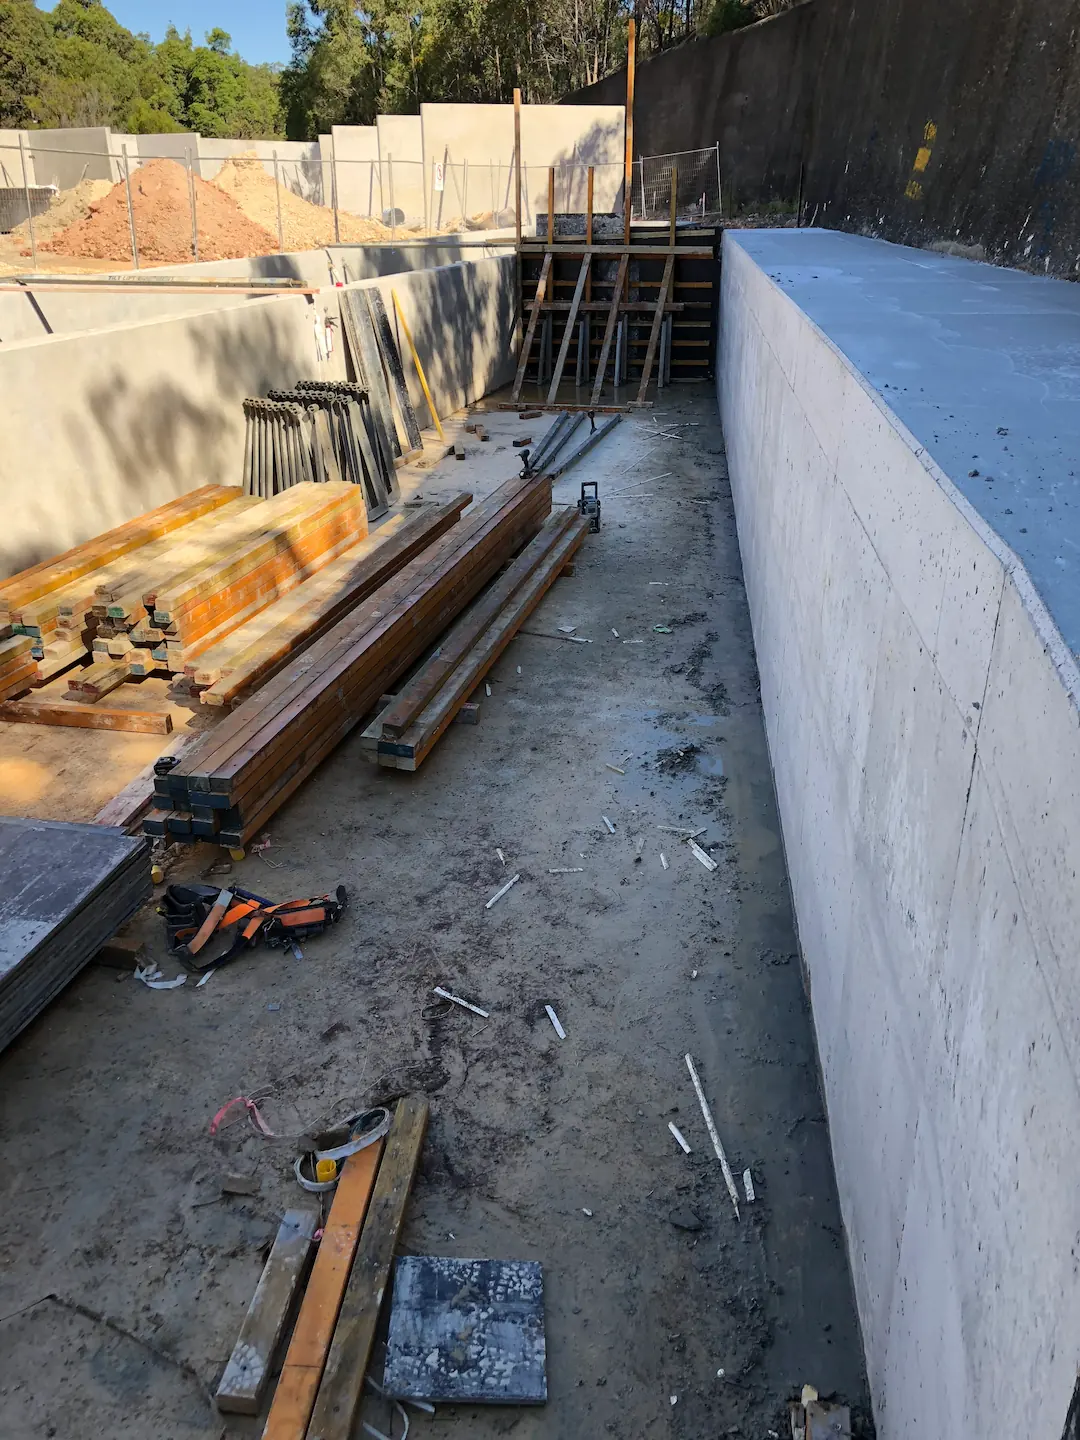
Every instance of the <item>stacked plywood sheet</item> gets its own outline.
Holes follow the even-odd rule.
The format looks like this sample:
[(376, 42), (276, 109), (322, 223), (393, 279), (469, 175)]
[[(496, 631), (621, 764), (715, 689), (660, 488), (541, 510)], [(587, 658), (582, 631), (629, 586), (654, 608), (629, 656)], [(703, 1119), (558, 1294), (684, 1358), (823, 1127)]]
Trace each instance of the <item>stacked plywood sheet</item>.
[(15, 1037), (152, 894), (149, 842), (108, 827), (0, 817), (0, 1050)]
[(351, 729), (364, 717), (393, 682), (407, 671), (515, 553), (538, 532), (550, 510), (551, 480), (520, 477), (505, 483), (457, 524), (239, 706), (158, 784), (158, 810), (145, 822), (148, 833), (214, 838), (231, 846), (243, 846)]
[(491, 586), (463, 614), (439, 642), (438, 648), (364, 733), (364, 744), (374, 752), (380, 765), (412, 771), (417, 769), (583, 542), (591, 522), (575, 508), (563, 508), (552, 513), (537, 536)]

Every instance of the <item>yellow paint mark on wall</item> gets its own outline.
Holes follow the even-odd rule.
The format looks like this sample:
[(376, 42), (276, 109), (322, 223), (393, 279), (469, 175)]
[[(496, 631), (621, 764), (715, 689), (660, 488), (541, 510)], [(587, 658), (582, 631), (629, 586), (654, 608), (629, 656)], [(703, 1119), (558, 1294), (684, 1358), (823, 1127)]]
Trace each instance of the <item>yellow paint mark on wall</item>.
[(915, 200), (922, 199), (923, 187), (916, 177), (926, 172), (932, 155), (932, 147), (939, 129), (933, 121), (928, 121), (924, 128), (923, 137), (925, 142), (917, 151), (913, 164), (912, 173), (905, 188), (905, 195), (908, 199)]
[(931, 146), (936, 138), (938, 132), (936, 124), (931, 121), (926, 124), (924, 131), (924, 140)]
[(915, 200), (921, 198), (923, 192), (921, 184), (912, 178), (908, 183), (905, 189), (905, 196), (910, 199)]
[(929, 163), (931, 156), (931, 150), (927, 145), (919, 148), (916, 155), (913, 168), (916, 172), (920, 173), (925, 171)]

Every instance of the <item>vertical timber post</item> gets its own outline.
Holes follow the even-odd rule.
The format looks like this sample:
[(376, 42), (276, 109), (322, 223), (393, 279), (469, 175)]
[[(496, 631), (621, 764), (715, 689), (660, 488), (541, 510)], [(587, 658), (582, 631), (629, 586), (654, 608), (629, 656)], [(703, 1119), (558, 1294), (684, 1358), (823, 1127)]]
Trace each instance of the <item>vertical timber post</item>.
[(134, 216), (130, 180), (130, 168), (126, 143), (122, 147), (122, 153), (129, 224), (133, 263), (134, 270), (139, 270), (139, 265), (136, 232)]
[(33, 269), (37, 270), (36, 245), (33, 217), (26, 159), (24, 137), (20, 131), (19, 136), (19, 147), (23, 184), (27, 210), (27, 218), (30, 240)]
[(627, 86), (625, 118), (624, 197), (624, 244), (629, 245), (631, 224), (633, 160), (633, 121), (636, 57), (636, 20), (631, 16), (628, 26)]
[(272, 152), (274, 172), (277, 216), (277, 231), (280, 253), (284, 253), (283, 223), (282, 218), (278, 153), (275, 148)]

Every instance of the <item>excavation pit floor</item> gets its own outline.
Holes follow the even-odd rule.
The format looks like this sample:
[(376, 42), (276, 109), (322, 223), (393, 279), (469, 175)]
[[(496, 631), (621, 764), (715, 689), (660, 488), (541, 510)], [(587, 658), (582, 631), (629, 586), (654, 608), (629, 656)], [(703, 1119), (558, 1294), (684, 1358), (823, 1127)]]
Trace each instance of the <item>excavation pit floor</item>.
[[(556, 485), (556, 503), (574, 502), (582, 479), (599, 480), (604, 522), (525, 628), (493, 670), (477, 726), (454, 725), (416, 775), (373, 768), (354, 733), (268, 826), (271, 847), (232, 866), (231, 879), (276, 899), (348, 887), (351, 906), (340, 926), (292, 955), (256, 950), (196, 986), (153, 992), (128, 975), (93, 964), (0, 1058), (0, 1431), (6, 1439), (203, 1440), (261, 1434), (261, 1420), (220, 1417), (210, 1402), (284, 1209), (308, 1202), (292, 1176), (296, 1136), (389, 1096), (421, 1089), (431, 1101), (430, 1126), (399, 1252), (539, 1260), (544, 1268), (549, 1402), (539, 1409), (441, 1407), (435, 1420), (414, 1413), (409, 1433), (569, 1440), (786, 1436), (785, 1402), (807, 1382), (855, 1407), (857, 1435), (870, 1435), (866, 1382), (770, 774), (721, 430), (708, 386), (677, 385), (631, 416)], [(403, 475), (403, 492), (434, 498), (468, 487), (481, 496), (518, 469), (511, 440), (549, 425), (490, 410), (487, 444), (466, 435), (467, 461), (428, 460)], [(693, 1054), (740, 1188), (737, 1221), (683, 1059)], [(211, 1137), (214, 1113), (236, 1095), (256, 1097), (273, 1139), (258, 1134), (240, 1109)], [(461, 1009), (424, 1019), (438, 984), (491, 1012), (486, 1021)], [(169, 877), (197, 876), (223, 856), (203, 845), (181, 854)], [(150, 909), (136, 922), (152, 957), (172, 976), (158, 919)], [(696, 829), (719, 867), (710, 872), (668, 826)], [(257, 1177), (255, 1196), (222, 1196), (221, 1179), (232, 1171)], [(370, 1397), (363, 1417), (389, 1432), (386, 1402)], [(512, 874), (522, 877), (489, 911), (484, 904)], [(685, 1156), (667, 1128), (671, 1120), (692, 1146)], [(544, 1007), (551, 1004), (566, 1030), (560, 1041)], [(758, 1198), (741, 1196), (747, 1167)]]

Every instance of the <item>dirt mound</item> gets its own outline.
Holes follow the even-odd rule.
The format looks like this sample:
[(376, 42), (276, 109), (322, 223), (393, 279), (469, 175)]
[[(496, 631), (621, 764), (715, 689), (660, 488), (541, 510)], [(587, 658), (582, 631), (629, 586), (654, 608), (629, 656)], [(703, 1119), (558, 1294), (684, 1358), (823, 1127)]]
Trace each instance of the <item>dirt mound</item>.
[[(173, 160), (157, 159), (140, 166), (131, 176), (131, 199), (140, 261), (179, 264), (192, 259), (190, 202), (187, 169)], [(278, 248), (275, 235), (248, 217), (231, 197), (214, 185), (195, 178), (200, 260), (218, 260), (274, 253)], [(40, 248), (57, 254), (124, 261), (130, 259), (131, 245), (126, 188), (122, 182), (112, 187), (107, 195), (90, 205), (90, 214), (61, 232)]]
[[(109, 180), (89, 179), (81, 182), (73, 188), (58, 192), (45, 213), (34, 216), (34, 234), (36, 243), (42, 243), (77, 222), (89, 216), (92, 205), (103, 198), (113, 187)], [(29, 247), (30, 235), (29, 223), (24, 221), (12, 229), (11, 235), (15, 240)]]
[[(211, 183), (233, 198), (247, 217), (276, 236), (277, 228), (279, 188), (261, 160), (253, 152), (228, 158)], [(280, 188), (282, 230), (286, 250), (310, 249), (334, 243), (335, 237), (333, 212), (331, 208), (314, 204), (295, 194), (282, 181)], [(339, 212), (339, 234), (342, 242), (371, 242), (391, 239), (391, 230), (380, 222)]]

